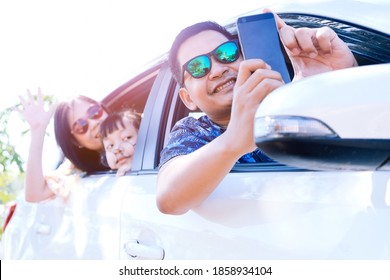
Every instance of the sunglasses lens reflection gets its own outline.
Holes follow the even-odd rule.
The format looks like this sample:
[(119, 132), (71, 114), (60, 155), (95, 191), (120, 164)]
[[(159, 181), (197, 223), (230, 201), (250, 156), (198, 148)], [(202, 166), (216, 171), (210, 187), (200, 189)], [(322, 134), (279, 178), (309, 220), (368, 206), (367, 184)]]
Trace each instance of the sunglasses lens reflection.
[(208, 56), (204, 55), (195, 58), (189, 62), (187, 68), (189, 73), (195, 78), (200, 78), (206, 75), (210, 70), (211, 62), (210, 64), (210, 59)]
[(83, 119), (78, 119), (73, 125), (72, 131), (77, 134), (83, 134), (87, 131), (88, 127), (88, 123), (87, 120)]
[(97, 104), (93, 104), (95, 105), (91, 105), (87, 111), (87, 115), (89, 119), (98, 119), (102, 116), (103, 112), (103, 110), (101, 106)]
[[(95, 120), (101, 118), (104, 112), (102, 107), (98, 104), (92, 104), (88, 109), (86, 118)], [(83, 134), (87, 132), (88, 128), (88, 120), (84, 118), (80, 118), (73, 124), (72, 128), (72, 132), (78, 134)]]
[(237, 60), (239, 56), (238, 48), (236, 44), (233, 42), (227, 42), (216, 49), (215, 54), (216, 59), (223, 63), (231, 63)]

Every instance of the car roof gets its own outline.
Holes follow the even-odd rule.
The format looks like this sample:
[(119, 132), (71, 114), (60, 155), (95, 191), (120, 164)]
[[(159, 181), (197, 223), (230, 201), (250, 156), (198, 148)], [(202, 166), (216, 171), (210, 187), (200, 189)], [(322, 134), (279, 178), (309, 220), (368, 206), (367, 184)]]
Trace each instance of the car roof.
[[(295, 13), (302, 14), (307, 14), (336, 19), (342, 21), (351, 23), (375, 30), (386, 34), (390, 34), (390, 20), (388, 20), (390, 13), (390, 0), (294, 0), (279, 0), (276, 5), (274, 0), (264, 0), (259, 3), (259, 7), (256, 9), (236, 16), (225, 21), (222, 24), (226, 26), (230, 26), (236, 22), (237, 18), (246, 15), (261, 13), (261, 9), (266, 7), (279, 14)], [(151, 67), (151, 66), (160, 64), (166, 60), (168, 55), (165, 53), (160, 56), (150, 61), (145, 65), (145, 69)], [(136, 73), (141, 73), (144, 68)]]
[[(261, 12), (262, 8), (267, 7), (279, 14), (290, 13), (308, 14), (332, 18), (362, 26), (382, 32), (389, 35), (390, 29), (390, 22), (388, 18), (390, 14), (390, 0), (299, 0), (295, 1), (287, 0), (283, 0), (276, 3), (273, 1), (269, 1), (259, 2), (259, 8), (239, 16), (254, 14)], [(228, 25), (236, 21), (237, 16), (226, 21), (224, 24)]]

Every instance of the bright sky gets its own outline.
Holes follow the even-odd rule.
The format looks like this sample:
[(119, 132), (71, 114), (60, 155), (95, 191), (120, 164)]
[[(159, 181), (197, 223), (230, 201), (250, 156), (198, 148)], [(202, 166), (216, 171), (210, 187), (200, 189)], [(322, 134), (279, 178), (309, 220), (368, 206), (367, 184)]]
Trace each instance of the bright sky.
[(7, 1), (3, 0), (0, 4), (0, 92), (1, 100), (0, 109), (18, 103), (18, 95), (24, 95), (28, 87), (34, 94), (40, 86), (43, 93), (56, 95), (61, 98), (81, 94), (89, 96), (99, 100), (130, 78), (132, 73), (139, 67), (168, 50), (175, 36), (182, 28), (199, 21), (211, 19), (221, 23), (230, 18), (239, 14), (256, 8), (270, 1), (262, 0), (251, 0), (239, 1), (217, 0), (175, 1), (147, 0), (136, 1), (130, 0), (69, 0), (65, 1), (41, 0), (17, 0)]

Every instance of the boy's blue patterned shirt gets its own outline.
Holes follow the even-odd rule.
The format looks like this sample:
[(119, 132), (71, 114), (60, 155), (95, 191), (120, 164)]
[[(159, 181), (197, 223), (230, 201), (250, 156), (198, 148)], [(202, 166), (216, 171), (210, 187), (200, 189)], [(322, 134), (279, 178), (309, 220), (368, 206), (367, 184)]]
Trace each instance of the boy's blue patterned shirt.
[[(188, 154), (200, 148), (213, 140), (222, 134), (226, 130), (214, 123), (205, 115), (197, 119), (193, 117), (187, 117), (177, 122), (171, 132), (169, 141), (166, 147), (161, 151), (159, 168), (168, 161), (176, 156)], [(244, 155), (238, 160), (238, 163), (274, 162), (258, 149), (254, 151)]]

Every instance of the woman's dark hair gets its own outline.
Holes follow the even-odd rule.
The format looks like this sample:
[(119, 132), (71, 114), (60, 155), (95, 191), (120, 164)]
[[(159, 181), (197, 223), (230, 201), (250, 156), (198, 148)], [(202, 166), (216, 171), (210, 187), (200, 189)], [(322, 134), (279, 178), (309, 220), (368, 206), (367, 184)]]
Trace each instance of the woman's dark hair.
[(177, 57), (178, 51), (182, 44), (189, 38), (201, 32), (210, 30), (218, 32), (222, 34), (229, 40), (235, 39), (238, 37), (231, 34), (227, 29), (215, 22), (211, 21), (203, 21), (205, 22), (200, 22), (187, 27), (180, 32), (176, 37), (173, 43), (169, 52), (168, 63), (174, 78), (179, 85), (182, 86), (182, 68), (178, 61)]
[[(69, 159), (75, 167), (83, 171), (89, 172), (109, 170), (106, 166), (102, 165), (100, 159), (100, 152), (87, 149), (83, 147), (79, 147), (79, 145), (71, 132), (71, 129), (68, 122), (68, 115), (71, 109), (71, 102), (61, 102), (57, 107), (54, 116), (54, 125), (55, 135), (57, 143), (61, 149), (63, 154), (65, 158)], [(82, 100), (92, 104), (97, 102), (89, 97), (83, 96), (79, 96), (76, 98)], [(107, 108), (103, 107), (107, 113)]]

